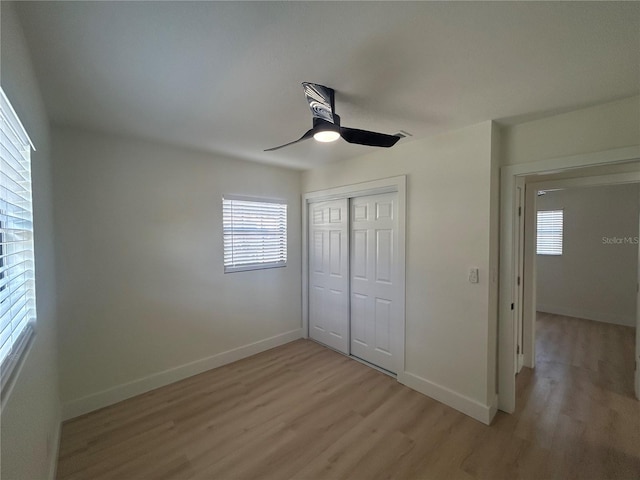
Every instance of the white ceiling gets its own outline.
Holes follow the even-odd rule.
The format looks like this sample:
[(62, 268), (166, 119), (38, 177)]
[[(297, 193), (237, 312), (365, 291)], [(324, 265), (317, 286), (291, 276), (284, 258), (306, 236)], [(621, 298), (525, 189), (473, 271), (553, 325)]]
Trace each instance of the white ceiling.
[(402, 129), (415, 135), (405, 142), (490, 119), (511, 123), (638, 94), (640, 77), (640, 2), (416, 2), (157, 2), (21, 2), (16, 5), (26, 34), (49, 114), (54, 123), (150, 139), (240, 158), (305, 168), (369, 153), (371, 148), (343, 143), (322, 145), (310, 140), (273, 153), (262, 150), (296, 139), (311, 127), (311, 118), (300, 83), (306, 80), (335, 88), (337, 110), (346, 126), (393, 134)]

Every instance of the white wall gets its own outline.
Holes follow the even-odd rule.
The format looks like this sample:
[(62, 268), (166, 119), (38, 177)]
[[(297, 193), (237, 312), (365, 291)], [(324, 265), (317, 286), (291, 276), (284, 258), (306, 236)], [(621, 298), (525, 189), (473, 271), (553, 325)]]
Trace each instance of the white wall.
[[(424, 140), (398, 144), (391, 149), (379, 149), (366, 156), (304, 172), (302, 190), (308, 192), (403, 174), (407, 175), (406, 296), (406, 371), (398, 377), (411, 386), (485, 421), (490, 418), (490, 408), (495, 398), (495, 337), (496, 333), (495, 304), (495, 283), (490, 283), (490, 268), (497, 269), (497, 237), (490, 227), (497, 228), (497, 180), (496, 159), (492, 152), (494, 127), (490, 121)], [(480, 283), (471, 285), (467, 280), (469, 267), (479, 267)]]
[[(250, 163), (143, 141), (56, 127), (52, 134), (56, 196), (55, 211), (58, 232), (57, 259), (62, 268), (58, 272), (60, 315), (61, 385), (65, 419), (300, 336), (301, 319), (300, 206), (300, 172)], [(288, 266), (283, 268), (223, 274), (221, 197), (224, 193), (283, 198), (288, 201)]]
[(1, 446), (1, 463), (0, 476), (3, 480), (18, 479), (38, 479), (51, 478), (57, 457), (57, 445), (60, 421), (60, 412), (56, 342), (56, 305), (52, 192), (48, 122), (22, 31), (11, 3), (1, 2), (1, 57), (2, 86), (29, 134), (37, 150), (31, 155), (32, 171), (34, 218), (34, 236), (37, 302), (37, 333), (1, 414), (0, 440)]
[(502, 155), (502, 165), (509, 165), (579, 154), (595, 152), (640, 144), (640, 96), (636, 96), (541, 119), (503, 128)]
[(638, 184), (575, 188), (550, 192), (537, 198), (537, 210), (564, 209), (564, 221), (563, 256), (537, 255), (537, 309), (541, 311), (636, 327), (636, 296), (638, 243), (605, 244), (602, 237), (630, 237), (633, 241), (638, 235), (639, 199), (640, 194)]

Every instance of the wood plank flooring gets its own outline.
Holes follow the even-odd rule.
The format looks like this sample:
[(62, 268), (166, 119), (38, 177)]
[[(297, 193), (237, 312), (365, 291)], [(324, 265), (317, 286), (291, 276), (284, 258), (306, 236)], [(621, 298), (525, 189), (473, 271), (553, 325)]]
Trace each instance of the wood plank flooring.
[(396, 382), (393, 378), (309, 341), (301, 340), (182, 381), (66, 422), (63, 426), (57, 474), (58, 479), (367, 479), (636, 479), (640, 478), (640, 403), (633, 398), (634, 329), (540, 313), (537, 325), (537, 368), (518, 374), (518, 411), (513, 415), (499, 413), (490, 428)]

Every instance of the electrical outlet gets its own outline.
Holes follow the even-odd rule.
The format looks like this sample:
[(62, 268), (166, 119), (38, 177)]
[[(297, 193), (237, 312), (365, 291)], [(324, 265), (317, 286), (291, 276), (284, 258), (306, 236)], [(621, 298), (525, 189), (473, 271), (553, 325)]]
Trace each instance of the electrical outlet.
[(472, 268), (469, 270), (469, 274), (468, 279), (470, 283), (478, 283), (479, 281), (479, 273), (478, 268)]

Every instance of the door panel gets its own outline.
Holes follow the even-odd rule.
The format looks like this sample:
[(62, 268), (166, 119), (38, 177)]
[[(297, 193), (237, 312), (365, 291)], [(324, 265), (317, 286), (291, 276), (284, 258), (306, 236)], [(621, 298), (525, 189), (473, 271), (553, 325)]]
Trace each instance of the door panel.
[(366, 306), (367, 296), (359, 294), (352, 295), (351, 312), (351, 336), (352, 342), (356, 342), (366, 346)]
[(352, 254), (352, 275), (357, 278), (366, 280), (367, 276), (367, 264), (366, 260), (367, 256), (367, 245), (368, 243), (367, 238), (368, 234), (367, 230), (354, 230), (352, 234), (353, 253)]
[(378, 350), (391, 355), (391, 312), (392, 302), (384, 299), (376, 298), (375, 301), (375, 342), (374, 346)]
[(342, 258), (346, 256), (342, 246), (342, 240), (347, 237), (343, 232), (335, 230), (329, 230), (329, 236), (330, 244), (329, 248), (330, 264), (330, 276), (339, 277), (343, 274), (343, 268), (346, 263)]
[(393, 248), (393, 243), (392, 238), (393, 234), (393, 230), (376, 230), (376, 250), (375, 255), (376, 277), (376, 282), (391, 283), (391, 273), (393, 257), (392, 246)]
[(344, 199), (333, 201), (309, 204), (309, 237), (312, 251), (309, 257), (309, 337), (343, 353), (349, 354), (349, 323), (348, 228), (348, 200)]
[(351, 354), (391, 372), (396, 372), (394, 346), (398, 340), (393, 329), (393, 318), (399, 315), (399, 306), (397, 251), (398, 234), (397, 229), (397, 195), (392, 193), (353, 198), (351, 202), (352, 221), (351, 230)]
[(517, 232), (517, 238), (515, 242), (516, 252), (516, 267), (517, 271), (516, 276), (515, 314), (516, 316), (516, 348), (515, 369), (516, 375), (520, 372), (524, 364), (524, 336), (523, 311), (524, 305), (523, 301), (524, 295), (524, 219), (523, 215), (524, 205), (524, 185), (523, 180), (519, 179), (516, 188), (516, 193), (518, 205), (517, 218), (518, 229)]
[[(635, 390), (636, 396), (640, 401), (640, 243), (639, 241), (638, 250), (638, 267), (637, 274), (638, 280), (636, 288), (637, 288), (637, 296), (636, 319), (636, 338), (635, 361)], [(639, 228), (638, 237), (640, 240), (640, 213), (639, 216)], [(638, 200), (640, 206), (640, 195)]]

